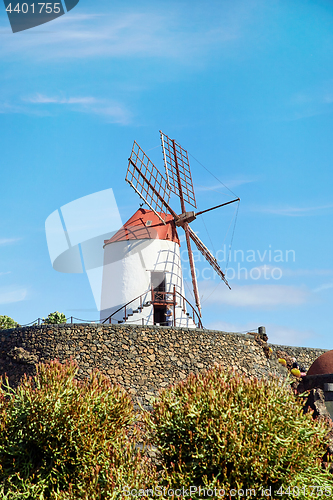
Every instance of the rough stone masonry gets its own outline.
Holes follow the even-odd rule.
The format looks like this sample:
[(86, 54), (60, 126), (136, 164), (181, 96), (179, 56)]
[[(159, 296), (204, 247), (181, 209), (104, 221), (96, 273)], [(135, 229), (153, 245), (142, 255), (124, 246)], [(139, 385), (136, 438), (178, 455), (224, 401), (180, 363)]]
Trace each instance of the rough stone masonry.
[(271, 374), (285, 377), (286, 369), (279, 364), (274, 353), (283, 350), (289, 355), (297, 358), (299, 364), (308, 368), (317, 357), (326, 350), (297, 347), (281, 346), (268, 344), (273, 350), (271, 360), (267, 358), (263, 346), (263, 342), (258, 335), (220, 332), (221, 331), (168, 327), (123, 325), (72, 324), (25, 327), (1, 331), (0, 375), (7, 374), (11, 385), (16, 386), (24, 373), (31, 375), (35, 373), (36, 363), (57, 359), (62, 362), (71, 357), (79, 364), (79, 378), (88, 376), (93, 369), (98, 369), (125, 388), (135, 400), (145, 407), (161, 388), (186, 378), (188, 374), (210, 368), (216, 364), (232, 368), (248, 376), (267, 377)]

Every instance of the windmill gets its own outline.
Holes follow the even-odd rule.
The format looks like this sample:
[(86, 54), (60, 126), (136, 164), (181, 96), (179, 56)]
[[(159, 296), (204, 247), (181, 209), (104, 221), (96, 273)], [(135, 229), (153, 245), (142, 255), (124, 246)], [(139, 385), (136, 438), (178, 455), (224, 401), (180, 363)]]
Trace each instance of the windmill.
[[(191, 228), (189, 224), (202, 214), (233, 203), (240, 200), (238, 198), (201, 211), (195, 212), (197, 208), (190, 167), (187, 151), (174, 140), (160, 131), (165, 173), (161, 173), (145, 153), (135, 141), (131, 153), (125, 180), (140, 197), (150, 210), (146, 211), (141, 208), (123, 227), (120, 231), (109, 240), (105, 242), (104, 248), (113, 243), (112, 256), (105, 259), (105, 267), (117, 260), (113, 254), (124, 255), (126, 251), (124, 245), (120, 248), (119, 243), (132, 241), (132, 247), (128, 250), (128, 254), (133, 254), (133, 240), (141, 245), (134, 247), (140, 250), (144, 241), (151, 239), (158, 239), (174, 243), (174, 254), (179, 241), (176, 228), (184, 229), (191, 274), (193, 291), (199, 322), (201, 325), (201, 307), (195, 270), (191, 241), (226, 285), (230, 288), (225, 275), (221, 269), (216, 259)], [(158, 299), (165, 305), (170, 301), (171, 285), (173, 284), (174, 326), (176, 326), (176, 292), (184, 299), (182, 285), (176, 285), (170, 281), (169, 286), (151, 283), (152, 289), (152, 300), (147, 302), (147, 293), (144, 300), (140, 297), (140, 305), (137, 305), (139, 297), (134, 300), (136, 309), (129, 309), (130, 303), (126, 307), (122, 303), (129, 298), (128, 292), (124, 293), (122, 301), (117, 298), (113, 290), (122, 288), (127, 290), (130, 286), (123, 279), (124, 274), (131, 275), (131, 280), (138, 284), (135, 289), (136, 293), (140, 292), (138, 269), (136, 262), (129, 271), (128, 263), (122, 270), (122, 277), (115, 278), (115, 274), (119, 272), (120, 266), (113, 266), (103, 280), (105, 290), (101, 297), (107, 298), (101, 308), (105, 317), (105, 311), (112, 312), (105, 320), (118, 315), (125, 308), (125, 315), (118, 322), (128, 321), (134, 313), (141, 313), (141, 319), (143, 323), (143, 310), (145, 306), (157, 305)], [(179, 198), (181, 213), (170, 206), (171, 192)], [(114, 298), (110, 301), (107, 294), (113, 293)], [(109, 284), (113, 281), (116, 285), (111, 289)], [(106, 307), (107, 300), (113, 307)], [(161, 269), (154, 264), (154, 269)], [(185, 302), (182, 307), (185, 313)], [(178, 280), (182, 282), (182, 274)], [(119, 307), (116, 311), (117, 299)], [(169, 272), (171, 268), (167, 261)], [(133, 276), (138, 276), (136, 281)], [(131, 290), (134, 295), (133, 285)]]

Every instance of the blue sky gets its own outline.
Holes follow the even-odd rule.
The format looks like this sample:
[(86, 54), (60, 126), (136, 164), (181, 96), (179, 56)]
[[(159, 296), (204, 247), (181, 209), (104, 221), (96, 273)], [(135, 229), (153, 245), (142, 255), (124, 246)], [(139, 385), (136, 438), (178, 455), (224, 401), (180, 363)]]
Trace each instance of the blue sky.
[[(138, 207), (139, 200), (124, 180), (128, 159), (134, 138), (159, 167), (163, 167), (158, 130), (177, 140), (189, 153), (199, 210), (227, 201), (234, 196), (215, 179), (220, 180), (241, 198), (232, 248), (239, 251), (229, 263), (230, 291), (216, 279), (203, 279), (205, 263), (197, 262), (204, 326), (229, 331), (243, 331), (265, 325), (271, 342), (332, 349), (332, 315), (333, 277), (332, 257), (333, 63), (333, 1), (246, 0), (133, 2), (81, 1), (69, 14), (39, 27), (13, 34), (4, 7), (0, 7), (0, 138), (1, 154), (0, 241), (0, 314), (7, 314), (23, 325), (56, 310), (79, 318), (95, 320), (98, 314), (86, 274), (60, 274), (52, 268), (45, 239), (45, 220), (53, 211), (78, 198), (109, 188), (113, 189), (122, 220), (127, 220)], [(214, 253), (231, 243), (235, 210), (233, 205), (196, 219), (191, 226)]]

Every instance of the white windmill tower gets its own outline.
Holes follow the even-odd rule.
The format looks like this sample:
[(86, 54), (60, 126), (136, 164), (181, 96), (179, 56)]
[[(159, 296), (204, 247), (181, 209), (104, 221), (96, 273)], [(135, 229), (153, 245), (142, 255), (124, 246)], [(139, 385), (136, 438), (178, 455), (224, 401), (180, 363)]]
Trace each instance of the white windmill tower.
[[(149, 208), (140, 208), (111, 239), (105, 241), (101, 309), (101, 318), (102, 322), (152, 325), (157, 324), (162, 325), (166, 324), (166, 311), (168, 306), (172, 313), (172, 322), (173, 326), (201, 327), (201, 309), (191, 244), (191, 240), (212, 267), (229, 288), (226, 278), (216, 259), (192, 230), (189, 225), (200, 214), (240, 200), (238, 198), (200, 212), (186, 211), (186, 204), (197, 209), (187, 151), (160, 131), (165, 169), (165, 176), (158, 170), (136, 142), (134, 142), (127, 172), (126, 180)], [(184, 229), (189, 260), (196, 307), (192, 306), (185, 297), (180, 254), (180, 244), (177, 232), (178, 227)], [(179, 197), (182, 211), (179, 215), (168, 203), (172, 192)]]

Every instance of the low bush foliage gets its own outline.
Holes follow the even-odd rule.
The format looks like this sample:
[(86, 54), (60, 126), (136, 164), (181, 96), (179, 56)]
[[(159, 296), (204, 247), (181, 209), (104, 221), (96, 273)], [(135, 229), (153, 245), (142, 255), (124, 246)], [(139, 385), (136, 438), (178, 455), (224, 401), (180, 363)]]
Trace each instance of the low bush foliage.
[(321, 469), (320, 460), (326, 452), (328, 423), (313, 420), (311, 414), (303, 414), (302, 401), (298, 400), (286, 385), (276, 379), (266, 380), (248, 379), (217, 368), (203, 374), (191, 375), (184, 381), (162, 391), (158, 400), (153, 404), (154, 412), (146, 414), (145, 418), (151, 441), (158, 447), (165, 472), (165, 480), (174, 485), (206, 485), (211, 487), (218, 486), (227, 490), (231, 488), (256, 489), (272, 487), (272, 491), (276, 491), (282, 486), (294, 484), (297, 478), (304, 480), (314, 474), (317, 482), (333, 487), (332, 476)]
[(0, 316), (0, 330), (3, 329), (9, 329), (18, 327), (19, 325), (18, 323), (8, 316), (4, 315)]
[(54, 312), (49, 314), (47, 318), (43, 318), (43, 322), (46, 324), (60, 324), (65, 323), (67, 322), (65, 314), (57, 311)]
[[(4, 382), (0, 391), (0, 498), (4, 500), (123, 500), (131, 497), (124, 495), (125, 487), (139, 491), (157, 487), (178, 488), (194, 486), (209, 488), (255, 490), (258, 498), (262, 488), (272, 488), (272, 499), (291, 498), (285, 488), (299, 487), (299, 500), (314, 498), (311, 486), (317, 486), (321, 492), (333, 491), (332, 475), (321, 467), (321, 459), (326, 451), (326, 436), (330, 427), (325, 421), (313, 420), (311, 414), (303, 414), (301, 401), (297, 399), (287, 385), (275, 379), (268, 380), (247, 379), (218, 368), (198, 375), (191, 375), (184, 381), (162, 391), (151, 412), (144, 412), (142, 419), (145, 427), (134, 411), (130, 397), (118, 386), (112, 385), (108, 378), (94, 371), (89, 378), (81, 382), (75, 378), (78, 368), (73, 361), (62, 364), (56, 361), (38, 367), (34, 378), (25, 378), (17, 389), (13, 390)], [(141, 451), (137, 443), (143, 443), (147, 436), (160, 453), (159, 471)], [(275, 494), (282, 485), (284, 495)], [(195, 493), (190, 498), (197, 500), (202, 497)], [(156, 494), (146, 494), (145, 498), (156, 498)]]
[(111, 385), (110, 381), (99, 372), (95, 372), (82, 383), (74, 379), (78, 368), (72, 361), (62, 365), (56, 361), (46, 365), (38, 365), (36, 377), (25, 378), (21, 385), (14, 391), (7, 386), (2, 388), (0, 395), (0, 482), (3, 486), (3, 498), (34, 498), (38, 499), (47, 498), (71, 499), (78, 498), (119, 498), (116, 496), (127, 483), (135, 486), (139, 481), (142, 486), (153, 477), (154, 470), (137, 450), (135, 444), (140, 438), (140, 432), (135, 423), (136, 418), (130, 398), (120, 387)]

